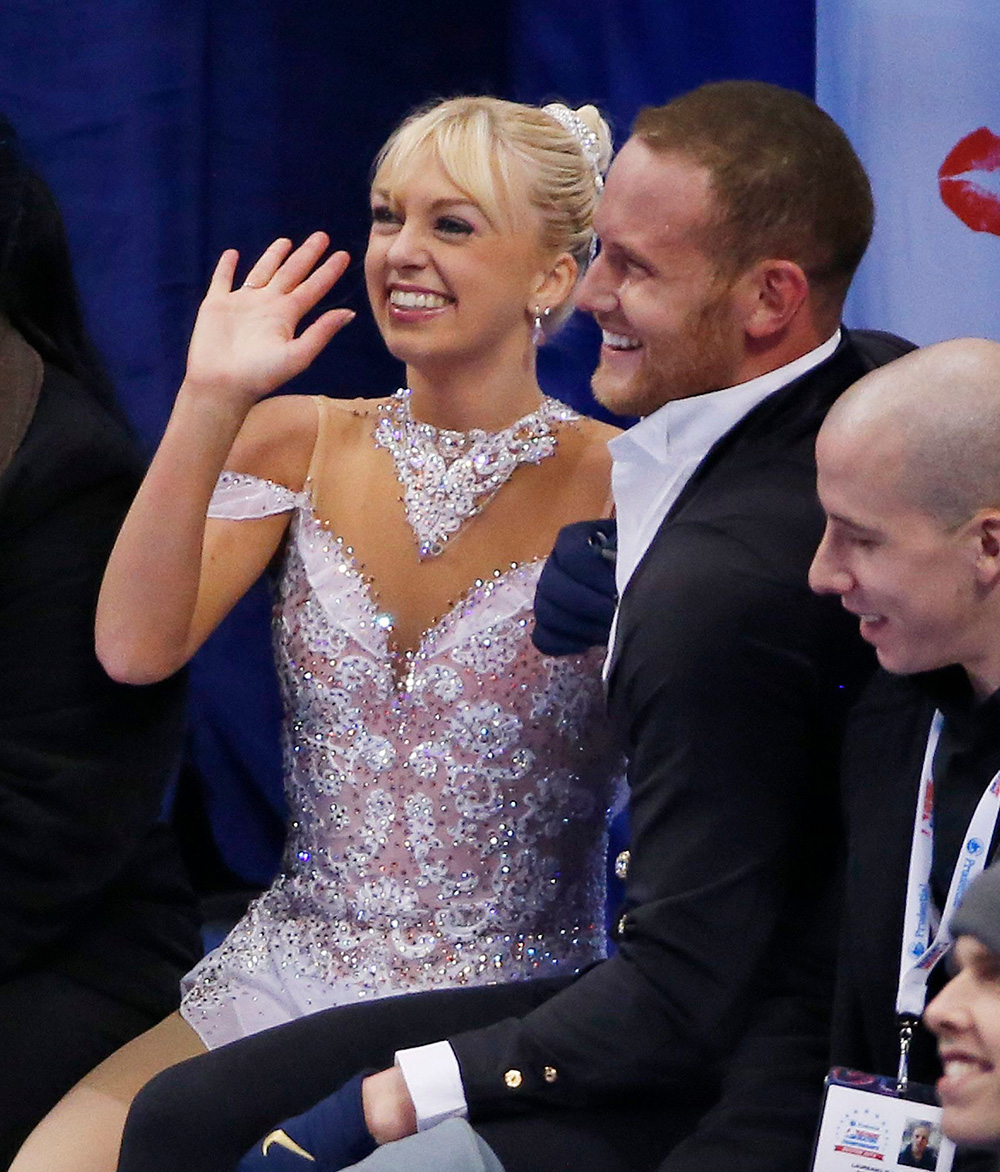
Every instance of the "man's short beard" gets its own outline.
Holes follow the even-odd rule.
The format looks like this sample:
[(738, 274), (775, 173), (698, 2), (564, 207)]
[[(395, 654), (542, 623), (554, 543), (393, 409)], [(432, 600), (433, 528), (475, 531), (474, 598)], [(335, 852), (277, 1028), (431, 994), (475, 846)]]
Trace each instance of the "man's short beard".
[(715, 298), (692, 313), (678, 335), (682, 342), (655, 348), (645, 343), (639, 368), (624, 387), (616, 379), (608, 378), (599, 365), (592, 378), (592, 388), (596, 400), (616, 414), (646, 416), (668, 402), (698, 396), (733, 384), (738, 357), (734, 350), (730, 289), (727, 284)]

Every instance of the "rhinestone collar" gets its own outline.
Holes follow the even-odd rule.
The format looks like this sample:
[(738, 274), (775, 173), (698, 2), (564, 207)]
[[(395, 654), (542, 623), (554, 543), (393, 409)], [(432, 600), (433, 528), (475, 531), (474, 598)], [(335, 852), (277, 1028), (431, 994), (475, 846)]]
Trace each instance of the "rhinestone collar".
[(379, 416), (375, 431), (375, 444), (390, 451), (401, 486), (407, 519), (417, 539), (421, 559), (441, 554), (448, 539), (459, 530), (463, 522), (481, 512), (521, 463), (537, 464), (556, 451), (555, 425), (580, 419), (576, 411), (547, 396), (539, 408), (497, 432), (489, 432), (476, 428), (466, 432), (438, 428), (413, 419), (409, 388), (403, 388), (378, 408)]

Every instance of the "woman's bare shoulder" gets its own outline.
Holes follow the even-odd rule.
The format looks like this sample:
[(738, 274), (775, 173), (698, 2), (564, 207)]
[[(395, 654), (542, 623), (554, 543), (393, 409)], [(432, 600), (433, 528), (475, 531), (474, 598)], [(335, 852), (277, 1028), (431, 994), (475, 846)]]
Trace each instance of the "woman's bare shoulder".
[(385, 396), (377, 398), (331, 398), (325, 399), (330, 408), (330, 423), (336, 427), (349, 428), (356, 425), (352, 421), (371, 419), (378, 417), (379, 408), (389, 403), (391, 398)]
[(304, 485), (317, 440), (321, 410), (325, 412), (329, 443), (336, 445), (346, 444), (366, 430), (366, 419), (375, 414), (378, 400), (358, 399), (349, 400), (301, 395), (278, 395), (256, 404), (248, 415), (227, 460), (226, 468), (272, 480), (298, 492)]
[(603, 446), (616, 436), (622, 434), (622, 429), (591, 417), (581, 416), (578, 427), (587, 442), (596, 446)]
[(262, 401), (251, 409), (227, 458), (226, 465), (228, 470), (246, 473), (274, 481), (299, 492), (304, 482), (317, 435), (319, 415), (316, 404), (311, 397), (300, 395), (279, 395)]
[(605, 467), (610, 469), (611, 459), (607, 445), (610, 440), (621, 433), (620, 429), (598, 420), (587, 417), (582, 417), (567, 430), (567, 437), (572, 436), (571, 444), (574, 456), (590, 467)]

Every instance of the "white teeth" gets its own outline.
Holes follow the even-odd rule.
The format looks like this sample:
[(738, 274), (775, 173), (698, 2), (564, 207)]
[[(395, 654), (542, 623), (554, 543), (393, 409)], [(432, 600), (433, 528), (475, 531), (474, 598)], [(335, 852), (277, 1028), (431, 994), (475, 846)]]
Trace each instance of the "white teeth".
[(624, 335), (615, 334), (606, 330), (602, 330), (603, 344), (613, 349), (624, 350), (640, 349), (641, 343), (637, 340)]
[(878, 614), (860, 614), (859, 617), (861, 621), (872, 623), (877, 621), (882, 617)]
[(416, 292), (397, 289), (392, 289), (390, 293), (389, 301), (395, 306), (402, 308), (440, 308), (447, 305), (449, 299), (439, 294)]
[(943, 1063), (943, 1071), (946, 1077), (957, 1079), (972, 1071), (979, 1069), (979, 1064), (971, 1060), (959, 1058), (952, 1058)]

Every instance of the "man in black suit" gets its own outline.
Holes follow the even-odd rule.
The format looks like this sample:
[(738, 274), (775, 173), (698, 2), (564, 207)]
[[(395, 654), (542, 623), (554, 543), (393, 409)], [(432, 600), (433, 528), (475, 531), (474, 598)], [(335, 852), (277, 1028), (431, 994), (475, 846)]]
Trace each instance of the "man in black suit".
[(830, 404), (872, 364), (838, 323), (844, 295), (870, 234), (873, 207), (865, 173), (839, 127), (803, 96), (755, 82), (710, 85), (643, 115), (610, 171), (597, 222), (604, 247), (581, 287), (580, 302), (605, 329), (595, 392), (611, 408), (646, 418), (614, 443), (621, 599), (608, 678), (610, 712), (629, 753), (631, 844), (625, 905), (616, 921), (617, 954), (573, 979), (423, 994), (331, 1011), (229, 1046), (159, 1077), (137, 1099), (123, 1141), (121, 1172), (221, 1168), (284, 1117), (301, 1111), (364, 1066), (387, 1067), (363, 1082), (363, 1113), (379, 1143), (464, 1111), (510, 1169), (717, 1168), (800, 1168), (807, 1157), (824, 1068), (832, 969), (829, 890), (836, 844), (834, 778), (843, 713), (872, 668), (855, 626), (834, 601), (810, 595), (805, 575), (823, 525), (814, 490), (813, 439)]
[[(1000, 344), (969, 338), (925, 348), (864, 379), (837, 403), (820, 433), (817, 448), (819, 494), (829, 519), (809, 577), (814, 589), (839, 596), (845, 609), (858, 617), (861, 633), (875, 648), (881, 667), (852, 716), (845, 741), (843, 781), (849, 833), (845, 925), (838, 967), (832, 1050), (835, 1064), (895, 1076), (900, 1056), (901, 1030), (912, 1031), (908, 1070), (912, 1080), (932, 1084), (942, 1073), (930, 1035), (917, 1021), (924, 1003), (947, 980), (943, 965), (916, 965), (914, 959), (933, 943), (919, 910), (930, 902), (946, 924), (972, 875), (995, 853), (1000, 747)], [(910, 975), (900, 992), (901, 956)], [(943, 935), (935, 952), (946, 955), (950, 938)]]

